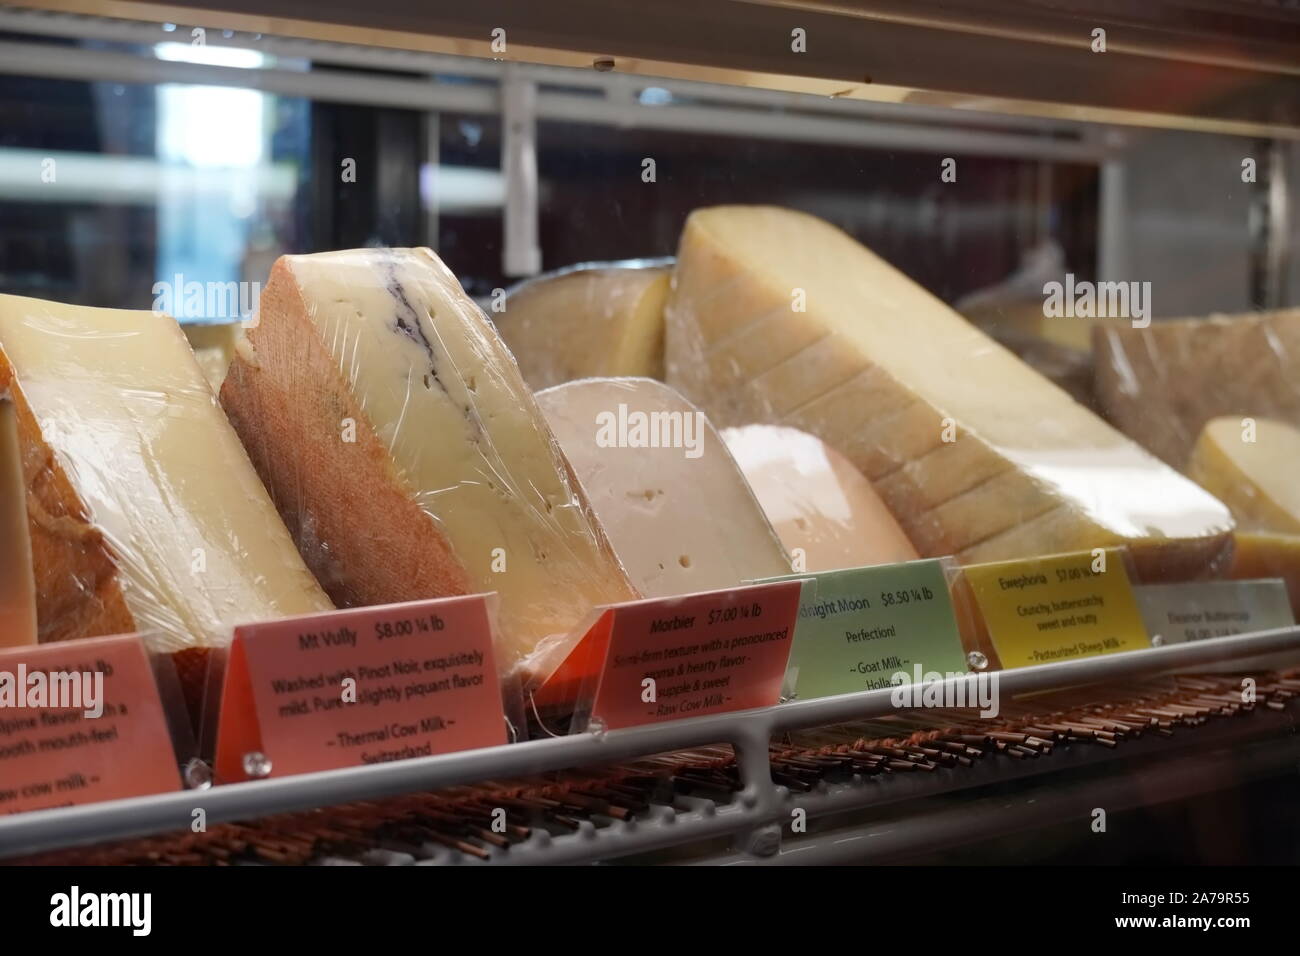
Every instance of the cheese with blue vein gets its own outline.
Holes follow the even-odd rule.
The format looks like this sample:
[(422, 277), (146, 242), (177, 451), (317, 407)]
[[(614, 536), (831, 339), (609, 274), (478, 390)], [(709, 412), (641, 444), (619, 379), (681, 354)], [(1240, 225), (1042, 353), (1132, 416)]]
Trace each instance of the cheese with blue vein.
[(222, 400), (309, 564), (332, 597), (344, 606), (370, 605), (477, 592), (499, 591), (499, 622), (508, 654), (522, 659), (548, 636), (567, 634), (591, 606), (637, 597), (505, 345), (447, 267), (429, 249), (365, 249), (280, 258), (261, 297), (259, 319), (242, 340), (222, 390)]

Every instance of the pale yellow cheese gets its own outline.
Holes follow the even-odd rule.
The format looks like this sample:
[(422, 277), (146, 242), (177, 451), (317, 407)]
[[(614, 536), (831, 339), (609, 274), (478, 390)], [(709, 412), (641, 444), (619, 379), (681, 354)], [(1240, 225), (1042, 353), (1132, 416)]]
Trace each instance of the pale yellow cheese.
[(1207, 422), (1194, 448), (1188, 466), (1188, 475), (1227, 504), (1242, 529), (1300, 534), (1300, 431), (1284, 423), (1263, 418), (1255, 419), (1220, 417)]
[(839, 452), (811, 434), (783, 426), (753, 425), (723, 430), (722, 436), (766, 514), (795, 562), (796, 570), (812, 572), (915, 560), (918, 553), (864, 476)]
[(592, 264), (533, 279), (512, 290), (506, 298), (503, 311), (491, 313), (498, 330), (515, 357), (526, 382), (535, 390), (586, 377), (619, 376), (663, 377), (663, 309), (669, 285), (670, 269), (662, 265), (633, 266)]
[(130, 630), (157, 632), (175, 645), (208, 646), (228, 643), (234, 624), (326, 610), (333, 607), (301, 559), (236, 434), (224, 416), (176, 322), (165, 314), (95, 309), (8, 296), (0, 297), (0, 389), (10, 388), (18, 409), (42, 641)]
[(331, 595), (342, 604), (377, 604), (474, 592), (498, 592), (503, 666), (521, 662), (548, 638), (566, 637), (594, 605), (638, 598), (574, 479), (510, 353), (451, 271), (429, 249), (362, 249), (282, 258), (262, 295), (259, 322), (247, 331), (222, 390), (222, 400), (304, 551)]
[(614, 548), (639, 590), (650, 598), (734, 587), (743, 581), (791, 573), (790, 559), (721, 438), (704, 414), (663, 383), (643, 378), (583, 379), (539, 392), (536, 397), (566, 455), (576, 472)]
[(187, 324), (182, 327), (206, 379), (214, 392), (219, 391), (234, 355), (241, 332), (241, 323), (224, 323)]
[[(781, 423), (807, 430), (841, 450), (874, 483), (923, 556), (956, 552), (985, 560), (1126, 544), (1147, 572), (1176, 575), (1200, 569), (1224, 548), (1233, 521), (1222, 504), (1126, 439), (942, 303), (843, 233), (812, 216), (773, 207), (717, 207), (692, 213), (682, 237), (666, 318), (667, 380), (722, 424)], [(953, 460), (961, 461), (968, 473), (953, 475)]]
[(12, 400), (6, 395), (0, 395), (0, 647), (36, 644), (37, 638), (36, 598), (23, 476), (16, 415)]

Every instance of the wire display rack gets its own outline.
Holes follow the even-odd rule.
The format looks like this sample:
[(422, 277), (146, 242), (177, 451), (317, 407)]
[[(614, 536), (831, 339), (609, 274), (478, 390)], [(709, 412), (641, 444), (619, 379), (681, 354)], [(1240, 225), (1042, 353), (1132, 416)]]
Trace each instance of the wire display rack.
[[(666, 793), (656, 797), (633, 820), (594, 816), (559, 836), (536, 828), (524, 840), (473, 856), (444, 845), (393, 848), (380, 845), (344, 858), (322, 857), (311, 862), (377, 864), (591, 864), (697, 847), (693, 862), (794, 865), (855, 860), (883, 862), (944, 841), (994, 835), (1002, 828), (1049, 822), (1101, 805), (1118, 808), (1202, 793), (1224, 782), (1295, 771), (1300, 756), (1299, 705), (1261, 709), (1244, 721), (1221, 721), (1175, 740), (1136, 739), (1117, 749), (1066, 746), (1046, 761), (989, 761), (967, 768), (923, 774), (871, 777), (856, 774), (799, 792), (774, 781), (771, 742), (786, 733), (900, 714), (889, 688), (715, 716), (707, 716), (600, 734), (589, 733), (425, 758), (83, 806), (25, 813), (0, 819), (0, 858), (15, 858), (160, 834), (186, 833), (200, 807), (208, 824), (260, 820), (276, 815), (443, 790), (508, 778), (582, 770), (621, 761), (721, 744), (733, 747), (738, 788), (718, 797)], [(1003, 700), (1070, 687), (1102, 686), (1206, 668), (1252, 666), (1263, 655), (1280, 655), (1292, 666), (1300, 660), (1300, 626), (998, 672)], [(1007, 782), (1022, 781), (1028, 787), (1013, 799), (975, 796), (955, 807), (924, 808), (925, 798)], [(893, 805), (902, 812), (887, 824), (835, 822), (856, 811)], [(810, 822), (807, 834), (791, 834), (790, 820), (797, 810)], [(1161, 768), (1152, 780), (1133, 773), (1137, 764)], [(1073, 774), (1085, 778), (1064, 788), (1055, 783)]]

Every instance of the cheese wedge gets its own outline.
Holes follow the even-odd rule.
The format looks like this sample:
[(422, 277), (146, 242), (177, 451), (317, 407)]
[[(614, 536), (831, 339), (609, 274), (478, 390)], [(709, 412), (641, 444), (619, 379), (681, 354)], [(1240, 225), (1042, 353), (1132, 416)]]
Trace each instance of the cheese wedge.
[(1300, 536), (1262, 532), (1240, 532), (1234, 533), (1234, 545), (1231, 564), (1227, 573), (1228, 578), (1238, 580), (1246, 579), (1279, 578), (1285, 582), (1293, 611), (1300, 620)]
[(1126, 434), (1176, 468), (1183, 468), (1202, 429), (1210, 419), (1222, 416), (1262, 416), (1300, 425), (1300, 307), (1286, 310), (1230, 316), (1156, 321), (1143, 330), (1111, 324), (1094, 330), (1096, 392), (1103, 414)]
[(916, 550), (864, 476), (840, 453), (811, 434), (784, 426), (752, 425), (722, 430), (722, 436), (758, 500), (796, 564), (796, 570), (812, 572), (916, 560)]
[(159, 632), (174, 646), (203, 647), (228, 643), (233, 624), (331, 609), (331, 604), (308, 571), (194, 359), (177, 322), (163, 314), (86, 308), (0, 295), (0, 392), (10, 391), (17, 414), (36, 588), (39, 637), (42, 642), (137, 631)]
[(7, 395), (0, 395), (0, 647), (29, 645), (37, 643), (36, 597), (21, 456), (16, 413), (12, 399)]
[(811, 432), (841, 451), (871, 480), (922, 556), (956, 553), (965, 560), (987, 560), (1128, 544), (1140, 568), (1154, 575), (1178, 577), (1202, 571), (1225, 546), (1233, 522), (1222, 504), (1136, 446), (939, 301), (839, 230), (806, 214), (770, 207), (719, 207), (693, 212), (683, 233), (666, 316), (667, 379), (722, 425), (785, 424)]
[(241, 324), (237, 322), (220, 323), (187, 324), (182, 327), (201, 368), (214, 393), (219, 391), (231, 361), (241, 333)]
[(1188, 474), (1228, 506), (1241, 529), (1300, 534), (1300, 430), (1283, 423), (1264, 418), (1248, 419), (1222, 417), (1211, 420), (1202, 431), (1188, 465)]
[(663, 310), (669, 286), (670, 267), (648, 259), (645, 264), (627, 265), (617, 263), (582, 265), (527, 281), (510, 292), (505, 301), (505, 310), (492, 316), (503, 339), (514, 354), (527, 384), (535, 390), (582, 378), (602, 376), (624, 376), (663, 377)]
[(536, 398), (636, 587), (649, 598), (734, 587), (746, 580), (791, 573), (791, 562), (727, 448), (704, 414), (664, 384), (646, 378), (584, 379), (539, 392)]
[(259, 322), (242, 339), (222, 390), (222, 401), (307, 560), (334, 599), (344, 606), (371, 605), (476, 592), (499, 591), (499, 625), (510, 663), (531, 652), (544, 637), (567, 634), (593, 605), (637, 598), (504, 344), (449, 269), (428, 249), (363, 249), (279, 259), (260, 298)]

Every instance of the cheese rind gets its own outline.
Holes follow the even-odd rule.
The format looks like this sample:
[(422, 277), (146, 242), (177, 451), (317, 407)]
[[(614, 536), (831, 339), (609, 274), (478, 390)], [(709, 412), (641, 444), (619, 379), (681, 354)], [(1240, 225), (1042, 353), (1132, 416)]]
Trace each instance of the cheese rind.
[(450, 271), (428, 249), (365, 249), (280, 258), (261, 297), (259, 322), (248, 330), (222, 388), (222, 401), (307, 559), (335, 600), (344, 605), (372, 605), (482, 591), (500, 592), (499, 621), (507, 664), (528, 655), (546, 637), (566, 634), (593, 605), (637, 598), (504, 344)]
[(1265, 416), (1300, 426), (1300, 308), (1269, 312), (1158, 321), (1143, 329), (1111, 324), (1094, 329), (1096, 393), (1104, 414), (1117, 427), (1175, 468), (1183, 468), (1203, 427), (1212, 418), (1224, 416)]
[(864, 476), (839, 452), (811, 434), (783, 426), (754, 425), (724, 429), (721, 435), (788, 552), (805, 558), (801, 570), (812, 572), (909, 561), (918, 558), (916, 550)]
[(663, 309), (669, 287), (670, 269), (652, 260), (643, 265), (595, 264), (573, 267), (529, 280), (512, 290), (506, 298), (504, 311), (491, 315), (500, 334), (516, 358), (525, 380), (534, 391), (582, 378), (606, 376), (663, 377)]
[(29, 645), (37, 642), (36, 596), (21, 458), (16, 413), (12, 400), (6, 395), (0, 395), (0, 647)]
[(1300, 534), (1300, 430), (1274, 420), (1221, 417), (1206, 423), (1189, 460), (1188, 474), (1227, 505), (1242, 530)]
[(539, 392), (536, 398), (638, 590), (652, 598), (734, 587), (742, 581), (791, 573), (791, 562), (726, 446), (704, 414), (663, 383), (643, 378), (583, 379)]
[(326, 610), (332, 606), (301, 560), (234, 431), (224, 417), (175, 320), (163, 314), (85, 308), (8, 296), (0, 298), (0, 387), (13, 395), (22, 452), (38, 610), (39, 637), (42, 642), (133, 631), (156, 631), (174, 646), (213, 646), (229, 642), (234, 624)]
[[(940, 302), (839, 230), (808, 215), (770, 207), (720, 207), (693, 212), (683, 233), (666, 318), (667, 380), (724, 424), (773, 423), (797, 426), (836, 446), (874, 483), (923, 556), (939, 556), (955, 548), (985, 561), (1127, 543), (1139, 565), (1151, 572), (1209, 566), (1225, 548), (1232, 518), (1220, 503), (1122, 436)], [(966, 485), (928, 467), (942, 468), (944, 443), (971, 443), (962, 453), (985, 483)], [(794, 407), (770, 383), (802, 382)], [(919, 500), (929, 506), (933, 521), (913, 520), (905, 511)], [(851, 354), (834, 360), (827, 339)], [(929, 493), (930, 481), (946, 484), (945, 492)], [(887, 478), (901, 471), (908, 477), (892, 483)], [(817, 384), (821, 394), (804, 397)]]

